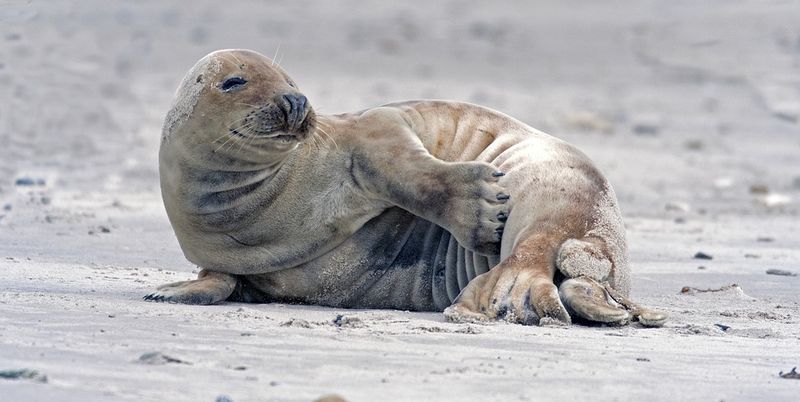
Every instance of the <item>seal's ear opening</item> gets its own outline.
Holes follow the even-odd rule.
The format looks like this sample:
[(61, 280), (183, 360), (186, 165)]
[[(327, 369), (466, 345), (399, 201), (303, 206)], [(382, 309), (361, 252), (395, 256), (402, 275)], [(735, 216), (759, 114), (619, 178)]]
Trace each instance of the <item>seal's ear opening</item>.
[(236, 76), (235, 77), (231, 77), (223, 81), (220, 85), (220, 90), (223, 92), (228, 92), (239, 89), (244, 86), (248, 82), (244, 78)]

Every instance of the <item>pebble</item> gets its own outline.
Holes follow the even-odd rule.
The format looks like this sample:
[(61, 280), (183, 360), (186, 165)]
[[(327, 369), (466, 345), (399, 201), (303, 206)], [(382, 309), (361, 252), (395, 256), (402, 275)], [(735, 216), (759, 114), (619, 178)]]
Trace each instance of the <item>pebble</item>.
[(790, 372), (784, 373), (782, 370), (779, 374), (780, 378), (791, 379), (800, 379), (800, 373), (796, 372), (797, 367), (793, 367)]
[(138, 358), (138, 362), (142, 364), (156, 365), (160, 365), (169, 363), (186, 364), (192, 364), (180, 359), (165, 355), (159, 352), (148, 352), (143, 354)]
[(640, 135), (648, 135), (653, 136), (657, 135), (660, 131), (661, 127), (661, 121), (660, 117), (656, 115), (652, 115), (644, 114), (635, 117), (632, 125), (632, 129), (635, 134)]
[(700, 251), (696, 253), (693, 258), (698, 259), (710, 260), (714, 257), (701, 251)]
[(48, 380), (46, 375), (40, 374), (38, 371), (29, 369), (17, 369), (13, 370), (0, 370), (0, 379), (16, 380), (17, 379), (29, 379), (38, 382), (43, 383), (47, 383)]
[(698, 151), (702, 150), (704, 148), (704, 144), (702, 140), (694, 139), (690, 140), (688, 140), (684, 143), (684, 147), (689, 150)]
[(765, 194), (769, 193), (769, 189), (767, 185), (761, 184), (754, 184), (752, 185), (751, 185), (749, 190), (751, 194)]
[(767, 272), (766, 273), (770, 275), (785, 276), (797, 276), (797, 274), (793, 272), (787, 270), (779, 269), (769, 269), (765, 271)]
[(350, 317), (343, 315), (337, 315), (335, 319), (331, 321), (335, 326), (340, 327), (348, 327), (355, 328), (364, 327), (364, 324), (360, 318), (356, 317)]
[(34, 179), (27, 177), (24, 177), (16, 179), (15, 184), (17, 186), (32, 186), (36, 184), (36, 182)]

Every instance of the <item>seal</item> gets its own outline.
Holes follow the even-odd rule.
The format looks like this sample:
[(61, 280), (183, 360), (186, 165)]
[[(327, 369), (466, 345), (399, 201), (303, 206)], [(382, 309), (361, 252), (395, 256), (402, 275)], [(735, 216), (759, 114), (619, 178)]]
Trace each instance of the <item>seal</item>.
[(145, 300), (207, 305), (224, 301), (306, 303), (342, 307), (443, 311), (450, 320), (502, 319), (524, 324), (579, 321), (622, 324), (635, 320), (652, 327), (664, 323), (666, 314), (630, 302), (630, 273), (623, 223), (612, 187), (586, 156), (574, 147), (499, 112), (467, 103), (425, 100), (396, 103), (356, 112), (336, 115), (318, 115), (292, 79), (269, 58), (250, 50), (221, 50), (205, 56), (184, 77), (165, 121), (159, 155), (162, 196), (167, 213), (185, 257), (202, 268), (197, 280), (162, 285)]

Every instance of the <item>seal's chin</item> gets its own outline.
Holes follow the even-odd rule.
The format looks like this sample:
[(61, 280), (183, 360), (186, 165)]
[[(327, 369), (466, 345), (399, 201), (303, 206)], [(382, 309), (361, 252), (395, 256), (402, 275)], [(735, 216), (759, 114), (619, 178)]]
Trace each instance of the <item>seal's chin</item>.
[(293, 134), (282, 134), (274, 136), (266, 138), (269, 140), (281, 143), (290, 143), (303, 141), (297, 135)]

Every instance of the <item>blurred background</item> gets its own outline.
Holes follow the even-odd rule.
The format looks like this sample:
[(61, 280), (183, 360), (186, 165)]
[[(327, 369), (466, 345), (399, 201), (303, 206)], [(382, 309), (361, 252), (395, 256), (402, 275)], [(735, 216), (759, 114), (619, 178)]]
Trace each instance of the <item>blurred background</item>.
[[(275, 58), (290, 73), (321, 113), (346, 112), (404, 99), (437, 98), (472, 102), (498, 109), (544, 131), (578, 145), (605, 170), (617, 192), (625, 215), (634, 216), (777, 214), (797, 215), (800, 177), (800, 3), (793, 1), (511, 1), (500, 4), (480, 1), (403, 2), (323, 1), (40, 1), (0, 0), (0, 193), (8, 208), (13, 208), (21, 186), (26, 200), (32, 188), (48, 199), (74, 193), (123, 198), (128, 194), (158, 202), (157, 155), (162, 120), (183, 74), (202, 56), (219, 48), (249, 48)], [(6, 223), (14, 216), (6, 209)], [(46, 219), (43, 211), (33, 219)]]

